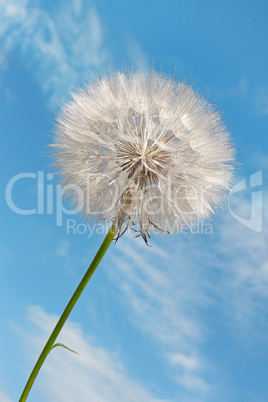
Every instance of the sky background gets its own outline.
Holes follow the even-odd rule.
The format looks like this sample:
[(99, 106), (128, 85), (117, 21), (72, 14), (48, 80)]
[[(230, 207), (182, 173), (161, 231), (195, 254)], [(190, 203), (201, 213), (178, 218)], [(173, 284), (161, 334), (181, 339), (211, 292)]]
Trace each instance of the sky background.
[(54, 349), (45, 363), (28, 398), (29, 402), (238, 402), (264, 402), (268, 400), (268, 313), (267, 190), (268, 54), (268, 2), (264, 0), (189, 0), (142, 0), (54, 1), (0, 0), (0, 84), (1, 182), (0, 293), (0, 402), (17, 402), (33, 365), (54, 325), (102, 241), (104, 234), (99, 227), (81, 225), (79, 215), (64, 215), (60, 224), (59, 204), (56, 200), (58, 182), (51, 171), (47, 145), (51, 142), (51, 133), (59, 105), (70, 98), (69, 92), (104, 73), (129, 68), (153, 69), (174, 75), (179, 80), (186, 79), (221, 110), (237, 149), (236, 188), (214, 219), (192, 233), (152, 238), (150, 248), (132, 235), (123, 236), (116, 245), (112, 245), (73, 312), (58, 340), (80, 353), (80, 357), (61, 348)]

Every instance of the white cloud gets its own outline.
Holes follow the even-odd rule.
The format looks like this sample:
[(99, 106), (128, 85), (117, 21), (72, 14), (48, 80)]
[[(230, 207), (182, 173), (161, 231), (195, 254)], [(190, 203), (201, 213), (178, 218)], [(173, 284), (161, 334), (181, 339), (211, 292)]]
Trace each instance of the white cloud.
[(263, 85), (263, 86), (260, 87), (256, 89), (253, 99), (256, 108), (260, 113), (264, 115), (268, 115), (268, 86)]
[[(4, 52), (2, 51), (0, 51), (0, 70), (4, 70), (6, 67), (6, 57)], [(0, 82), (0, 88), (1, 86), (1, 80)]]
[(56, 255), (60, 257), (64, 257), (64, 258), (68, 257), (69, 250), (71, 245), (69, 244), (71, 243), (66, 240), (61, 240), (60, 244), (59, 245), (56, 250)]
[(183, 367), (184, 369), (189, 370), (195, 370), (199, 369), (200, 365), (199, 359), (193, 356), (188, 356), (180, 353), (176, 353), (172, 355), (171, 355), (169, 359), (170, 363), (173, 365), (178, 365)]
[(254, 152), (253, 152), (251, 157), (251, 161), (249, 161), (249, 166), (253, 165), (252, 166), (257, 169), (262, 169), (263, 171), (268, 170), (268, 156), (267, 154), (263, 154), (262, 150), (259, 149)]
[[(222, 377), (217, 371), (218, 361), (206, 355), (211, 338), (220, 336), (217, 326), (219, 316), (225, 333), (230, 333), (230, 338), (240, 336), (242, 353), (245, 340), (248, 345), (265, 337), (267, 333), (268, 265), (267, 230), (259, 233), (250, 230), (239, 223), (226, 211), (215, 222), (213, 236), (180, 236), (172, 238), (163, 236), (153, 248), (146, 247), (141, 239), (130, 238), (124, 235), (110, 251), (106, 272), (133, 325), (143, 331), (150, 342), (154, 342), (158, 356), (162, 354), (174, 381), (192, 395), (198, 393), (195, 400), (213, 400), (214, 392), (221, 394), (226, 384), (220, 383)], [(131, 401), (128, 392), (133, 394), (139, 400), (155, 400), (153, 394), (135, 381), (130, 379), (118, 356), (95, 345), (94, 341), (86, 339), (79, 326), (71, 324), (59, 340), (86, 357), (81, 359), (63, 350), (55, 350), (55, 357), (49, 358), (48, 369), (42, 383), (42, 393), (52, 400), (60, 400), (73, 401), (76, 394), (78, 400), (83, 401), (87, 393), (95, 400), (104, 401), (109, 392), (112, 396), (109, 400), (118, 400), (118, 393), (122, 393), (125, 399)], [(41, 333), (45, 332), (48, 326), (52, 327), (52, 317), (40, 310), (31, 309), (31, 320), (41, 332), (31, 333), (28, 345), (36, 345), (34, 351), (42, 347)], [(250, 198), (246, 198), (242, 191), (241, 197), (237, 202), (242, 214), (250, 207)], [(79, 377), (79, 390), (66, 379)], [(87, 376), (91, 377), (94, 384), (88, 391)], [(59, 382), (59, 386), (51, 380), (54, 374)], [(63, 392), (62, 387), (68, 390), (69, 400)], [(268, 217), (268, 212), (264, 210), (264, 222)], [(62, 367), (67, 367), (64, 376)], [(102, 381), (107, 385), (102, 387)], [(120, 384), (125, 384), (122, 390)]]
[(260, 115), (264, 115), (264, 116), (268, 114), (268, 86), (264, 84), (253, 87), (249, 79), (242, 77), (239, 81), (228, 87), (221, 88), (215, 91), (209, 90), (210, 96), (215, 96), (215, 92), (218, 99), (224, 97), (242, 100), (249, 103), (253, 110)]
[(234, 97), (243, 97), (247, 95), (248, 91), (248, 83), (246, 79), (244, 78), (242, 78), (235, 84), (231, 87), (227, 88), (227, 92), (230, 93), (228, 94)]
[(3, 402), (12, 402), (12, 400), (5, 394), (0, 390), (0, 401)]
[[(106, 350), (96, 345), (96, 342), (85, 335), (78, 324), (69, 321), (65, 326), (60, 335), (58, 341), (79, 352), (79, 356), (59, 347), (54, 349), (50, 354), (42, 368), (35, 386), (46, 402), (50, 401), (67, 402), (86, 402), (90, 401), (99, 402), (134, 402), (138, 401), (149, 402), (164, 402), (164, 400), (154, 397), (151, 391), (145, 386), (130, 378), (118, 355), (117, 354)], [(31, 306), (28, 311), (28, 319), (32, 325), (32, 329), (24, 333), (27, 350), (27, 355), (31, 357), (33, 364), (47, 337), (55, 324), (57, 317), (46, 313), (39, 307)]]
[[(177, 249), (173, 250), (156, 247), (150, 249), (138, 240), (122, 237), (115, 248), (112, 258), (114, 269), (108, 271), (120, 289), (124, 303), (128, 308), (130, 317), (135, 326), (146, 332), (161, 348), (169, 364), (174, 367), (176, 372), (183, 373), (187, 370), (187, 389), (191, 383), (190, 379), (193, 378), (193, 390), (208, 390), (209, 386), (202, 378), (202, 370), (207, 369), (198, 352), (198, 345), (203, 342), (206, 330), (201, 320), (200, 311), (207, 307), (210, 302), (203, 289), (207, 283), (203, 278), (198, 262), (200, 250), (196, 253), (196, 258), (192, 258), (193, 253), (187, 241), (179, 239)], [(198, 377), (204, 387), (195, 387)]]
[[(65, 100), (68, 92), (74, 90), (82, 84), (95, 78), (97, 73), (111, 69), (113, 62), (111, 52), (106, 44), (105, 35), (106, 29), (94, 4), (94, 0), (88, 2), (81, 0), (71, 0), (55, 2), (50, 9), (40, 6), (40, 3), (27, 0), (12, 0), (6, 1), (0, 0), (0, 13), (1, 17), (0, 32), (0, 43), (2, 42), (0, 53), (0, 69), (6, 69), (9, 51), (20, 51), (24, 57), (26, 65), (33, 71), (43, 91), (49, 98), (49, 105), (53, 107)], [(126, 53), (132, 66), (148, 70), (148, 62), (146, 54), (137, 41), (131, 34), (125, 34), (125, 41)]]
[(1, 257), (6, 258), (4, 259), (8, 259), (12, 258), (13, 254), (11, 249), (9, 248), (4, 244), (0, 244), (0, 253)]
[(149, 66), (147, 54), (146, 53), (142, 48), (135, 38), (129, 34), (128, 33), (125, 37), (129, 59), (130, 61), (132, 66), (134, 66), (143, 70), (148, 70)]
[[(260, 337), (264, 338), (268, 327), (267, 316), (268, 282), (268, 236), (266, 228), (260, 234), (245, 227), (235, 220), (228, 211), (225, 211), (214, 225), (214, 234), (209, 236), (179, 236), (171, 240), (164, 236), (151, 250), (139, 240), (123, 236), (112, 251), (113, 270), (106, 270), (112, 282), (120, 291), (122, 301), (133, 324), (153, 339), (174, 371), (174, 376), (180, 384), (202, 393), (206, 393), (218, 386), (210, 376), (211, 384), (204, 380), (208, 372), (215, 371), (217, 362), (207, 361), (202, 347), (208, 345), (210, 336), (215, 336), (213, 326), (211, 328), (211, 314), (215, 317), (224, 316), (225, 329), (235, 337), (240, 336), (243, 342), (254, 344)], [(250, 210), (250, 200), (243, 192), (238, 201), (239, 213), (243, 215), (246, 210)], [(268, 211), (264, 210), (264, 222), (268, 220)]]
[(91, 79), (95, 76), (96, 70), (102, 68), (109, 60), (109, 53), (103, 44), (102, 23), (95, 7), (81, 6), (82, 2), (77, 1), (60, 2), (53, 13), (49, 13), (26, 0), (22, 1), (12, 0), (8, 2), (0, 2), (0, 11), (2, 17), (0, 31), (0, 37), (4, 38), (4, 43), (6, 51), (18, 46), (34, 70), (44, 92), (50, 96), (50, 104), (53, 106), (66, 96), (67, 90), (82, 83), (83, 79)]
[(206, 382), (199, 378), (192, 375), (191, 376), (187, 374), (183, 376), (177, 378), (177, 382), (187, 388), (193, 390), (195, 390), (202, 394), (206, 394), (209, 390), (209, 387)]
[[(268, 212), (266, 208), (258, 212), (263, 215), (263, 231), (258, 233), (245, 227), (234, 220), (228, 212), (222, 216), (222, 220), (218, 234), (214, 242), (214, 246), (217, 251), (217, 265), (216, 269), (221, 272), (220, 278), (217, 284), (214, 284), (215, 288), (215, 295), (222, 300), (222, 308), (232, 321), (241, 331), (245, 339), (246, 336), (245, 326), (252, 329), (247, 333), (251, 336), (253, 332), (252, 328), (257, 335), (262, 334), (261, 327), (267, 328), (268, 270), (268, 252), (267, 248), (268, 238), (267, 226)], [(251, 207), (251, 199), (244, 197), (243, 192), (237, 202), (239, 206), (239, 211), (243, 216), (246, 210), (250, 211)]]

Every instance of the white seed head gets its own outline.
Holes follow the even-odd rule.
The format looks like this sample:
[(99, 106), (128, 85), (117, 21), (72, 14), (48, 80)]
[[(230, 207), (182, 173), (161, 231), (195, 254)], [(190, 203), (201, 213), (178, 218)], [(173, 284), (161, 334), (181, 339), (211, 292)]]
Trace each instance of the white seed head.
[(170, 232), (178, 231), (182, 224), (191, 225), (210, 216), (221, 203), (224, 190), (228, 189), (232, 176), (234, 152), (229, 140), (229, 136), (218, 112), (188, 85), (184, 83), (178, 83), (166, 76), (154, 73), (133, 72), (128, 74), (114, 73), (108, 80), (106, 76), (72, 95), (73, 100), (64, 106), (58, 120), (54, 144), (56, 165), (60, 170), (64, 184), (75, 203), (79, 204), (84, 218), (103, 219), (107, 221), (120, 219), (124, 222), (121, 231), (128, 226), (142, 235), (145, 241), (151, 230)]

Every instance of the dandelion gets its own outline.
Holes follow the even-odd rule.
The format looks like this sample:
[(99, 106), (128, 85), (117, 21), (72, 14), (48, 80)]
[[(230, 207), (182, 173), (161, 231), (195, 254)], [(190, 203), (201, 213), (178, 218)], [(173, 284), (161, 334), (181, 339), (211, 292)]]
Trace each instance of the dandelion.
[(106, 76), (73, 95), (73, 100), (64, 107), (59, 117), (54, 143), (56, 163), (60, 170), (68, 194), (80, 208), (85, 219), (91, 218), (97, 220), (115, 221), (119, 219), (121, 223), (121, 235), (128, 226), (139, 233), (145, 240), (150, 231), (161, 232), (175, 232), (183, 224), (191, 225), (210, 216), (223, 199), (223, 191), (229, 187), (232, 174), (233, 149), (229, 141), (229, 136), (218, 112), (189, 86), (184, 83), (178, 83), (166, 76), (154, 73), (133, 72), (128, 74), (114, 73), (109, 80)]
[(229, 136), (218, 112), (189, 86), (184, 83), (178, 83), (166, 76), (154, 73), (133, 72), (128, 74), (117, 73), (90, 84), (84, 89), (73, 95), (73, 100), (64, 106), (58, 118), (58, 125), (55, 133), (54, 156), (68, 194), (74, 203), (78, 204), (85, 219), (112, 221), (111, 227), (97, 253), (66, 307), (38, 359), (27, 382), (19, 402), (25, 402), (37, 375), (48, 354), (57, 346), (61, 346), (73, 352), (71, 348), (55, 342), (63, 326), (80, 296), (115, 236), (120, 237), (128, 227), (132, 229), (147, 242), (151, 232), (175, 232), (183, 224), (191, 225), (196, 221), (208, 218), (221, 203), (224, 190), (228, 189), (231, 180), (234, 152), (229, 140)]

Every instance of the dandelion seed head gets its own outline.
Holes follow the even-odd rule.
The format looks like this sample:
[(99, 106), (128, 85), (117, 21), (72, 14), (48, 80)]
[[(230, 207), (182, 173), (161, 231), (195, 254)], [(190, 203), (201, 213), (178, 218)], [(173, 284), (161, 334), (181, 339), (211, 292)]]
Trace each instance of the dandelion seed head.
[(227, 131), (218, 112), (186, 83), (173, 80), (169, 77), (154, 72), (146, 73), (139, 71), (125, 74), (119, 72), (89, 84), (83, 89), (72, 95), (73, 99), (64, 106), (58, 118), (58, 123), (55, 135), (53, 154), (61, 174), (69, 196), (78, 204), (85, 219), (113, 221), (124, 216), (122, 229), (129, 226), (145, 239), (152, 229), (161, 232), (175, 232), (184, 224), (191, 225), (196, 222), (208, 218), (222, 202), (225, 189), (229, 188), (232, 177), (234, 153)]

